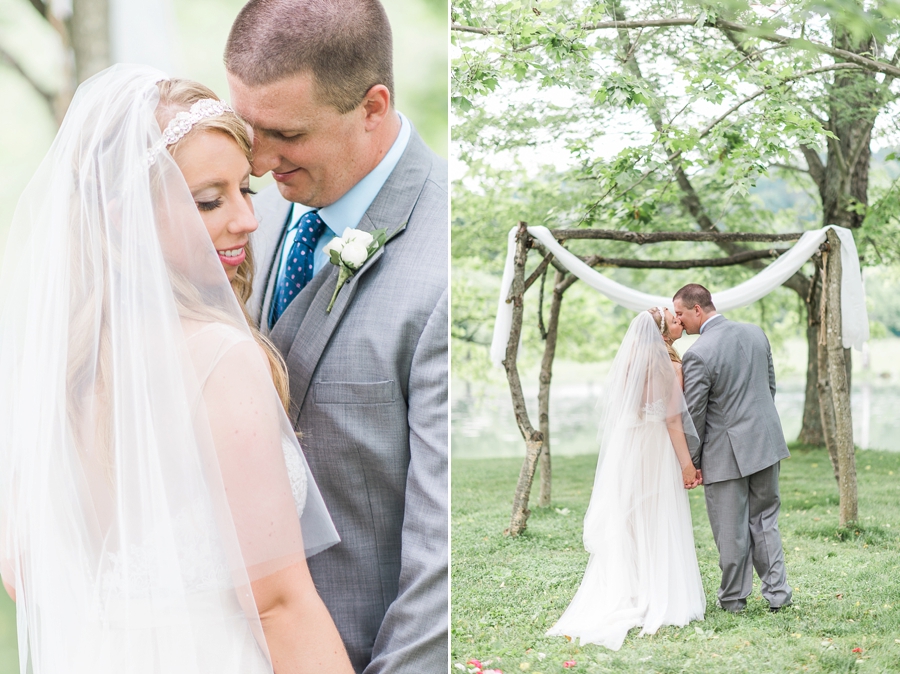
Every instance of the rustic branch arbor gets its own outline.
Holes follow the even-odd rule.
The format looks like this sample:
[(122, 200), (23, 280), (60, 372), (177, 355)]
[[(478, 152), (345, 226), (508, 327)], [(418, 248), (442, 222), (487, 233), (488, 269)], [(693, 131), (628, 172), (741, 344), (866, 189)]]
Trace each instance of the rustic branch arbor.
[[(579, 279), (555, 259), (554, 255), (528, 233), (526, 223), (520, 222), (517, 231), (513, 278), (507, 302), (513, 304), (512, 323), (503, 364), (507, 374), (516, 421), (525, 442), (526, 453), (516, 489), (508, 534), (514, 537), (525, 530), (530, 512), (528, 507), (534, 476), (539, 464), (541, 469), (539, 505), (545, 507), (550, 504), (551, 484), (549, 413), (550, 387), (563, 294)], [(813, 258), (816, 269), (811, 298), (818, 311), (809, 311), (809, 322), (818, 326), (819, 398), (826, 444), (838, 483), (840, 496), (840, 525), (845, 526), (857, 519), (857, 488), (847, 365), (841, 332), (841, 269), (840, 240), (833, 230), (828, 230), (827, 240)], [(539, 381), (539, 428), (535, 429), (528, 416), (517, 364), (517, 355), (522, 327), (525, 292), (539, 280), (540, 284), (539, 326), (545, 342)], [(701, 232), (668, 232), (646, 233), (592, 229), (557, 229), (550, 232), (558, 242), (573, 239), (612, 240), (641, 245), (666, 241), (743, 242), (787, 242), (799, 240), (802, 233), (779, 234)], [(787, 248), (744, 251), (725, 258), (682, 260), (660, 260), (614, 259), (597, 255), (581, 258), (588, 266), (673, 269), (729, 266), (766, 258), (778, 258)], [(551, 266), (555, 269), (549, 316), (546, 326), (543, 321), (543, 301), (546, 278)], [(526, 279), (525, 268), (530, 248), (544, 256), (535, 270)]]

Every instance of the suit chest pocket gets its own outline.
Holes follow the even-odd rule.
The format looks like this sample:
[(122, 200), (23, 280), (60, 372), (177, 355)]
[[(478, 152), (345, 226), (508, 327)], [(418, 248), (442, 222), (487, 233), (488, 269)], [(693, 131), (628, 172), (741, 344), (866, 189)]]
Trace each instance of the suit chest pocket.
[(389, 380), (377, 382), (316, 382), (315, 387), (315, 404), (381, 404), (394, 402), (394, 381)]

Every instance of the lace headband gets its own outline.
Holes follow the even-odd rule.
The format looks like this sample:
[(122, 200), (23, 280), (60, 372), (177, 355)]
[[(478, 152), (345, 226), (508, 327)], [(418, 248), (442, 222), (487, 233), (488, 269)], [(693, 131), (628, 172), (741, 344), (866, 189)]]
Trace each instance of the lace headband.
[(220, 115), (226, 112), (234, 112), (230, 106), (222, 101), (213, 99), (201, 99), (193, 104), (189, 111), (181, 111), (168, 123), (161, 136), (147, 152), (147, 162), (148, 166), (155, 163), (157, 155), (164, 149), (180, 140), (198, 123), (206, 119)]
[(659, 330), (661, 335), (665, 336), (664, 331), (665, 308), (657, 306), (656, 308), (660, 315), (659, 322)]

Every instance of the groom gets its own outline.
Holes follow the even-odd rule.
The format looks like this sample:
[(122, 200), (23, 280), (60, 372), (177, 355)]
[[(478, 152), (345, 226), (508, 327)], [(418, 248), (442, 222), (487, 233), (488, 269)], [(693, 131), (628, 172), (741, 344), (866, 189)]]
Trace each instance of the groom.
[[(379, 0), (250, 0), (235, 19), (226, 48), (225, 59), (233, 107), (254, 128), (254, 176), (271, 171), (277, 184), (253, 200), (260, 226), (252, 241), (256, 258), (254, 292), (248, 309), (284, 356), (289, 372), (292, 422), (301, 433), (306, 456), (341, 538), (341, 543), (308, 559), (313, 581), (334, 619), (357, 673), (419, 674), (446, 671), (448, 656), (448, 437), (447, 433), (449, 220), (446, 164), (423, 143), (410, 122), (394, 109), (391, 28)], [(390, 241), (370, 257), (338, 293), (333, 308), (327, 311), (339, 274), (323, 249), (330, 241), (352, 228), (368, 232), (386, 228)]]
[(789, 457), (778, 414), (774, 405), (775, 381), (771, 350), (766, 336), (758, 326), (732, 322), (717, 313), (709, 291), (701, 285), (689, 284), (680, 289), (673, 298), (676, 318), (688, 334), (700, 334), (700, 338), (683, 355), (684, 396), (701, 441), (700, 446), (692, 451), (692, 459), (701, 475), (711, 527), (718, 550), (722, 579), (717, 595), (719, 607), (734, 613), (742, 611), (751, 592), (754, 566), (762, 582), (762, 594), (774, 612), (791, 603), (792, 589), (787, 583), (782, 545), (777, 522), (780, 504), (778, 479), (780, 460)]

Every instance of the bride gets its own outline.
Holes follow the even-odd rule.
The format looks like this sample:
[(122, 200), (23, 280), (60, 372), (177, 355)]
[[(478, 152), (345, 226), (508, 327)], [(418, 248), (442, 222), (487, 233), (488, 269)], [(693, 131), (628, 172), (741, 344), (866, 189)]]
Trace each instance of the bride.
[(704, 616), (706, 603), (695, 552), (687, 490), (699, 484), (699, 476), (690, 460), (689, 445), (698, 441), (683, 398), (680, 359), (671, 344), (683, 331), (669, 310), (657, 308), (640, 313), (632, 322), (611, 367), (605, 390), (606, 408), (603, 416), (599, 463), (584, 525), (584, 543), (590, 557), (582, 582), (567, 610), (547, 634), (573, 638), (619, 650), (630, 628), (642, 626), (641, 634), (653, 634), (663, 625), (683, 626)]
[(239, 298), (249, 282), (248, 235), (255, 227), (248, 187), (250, 140), (244, 123), (206, 88), (172, 80), (149, 68), (116, 65), (81, 85), (53, 144), (18, 204), (0, 278), (6, 292), (0, 299), (0, 523), (0, 573), (17, 606), (20, 672), (232, 674), (245, 673), (353, 672), (340, 637), (309, 576), (305, 559), (339, 540), (275, 390), (286, 391), (282, 364), (270, 346), (248, 325)]

